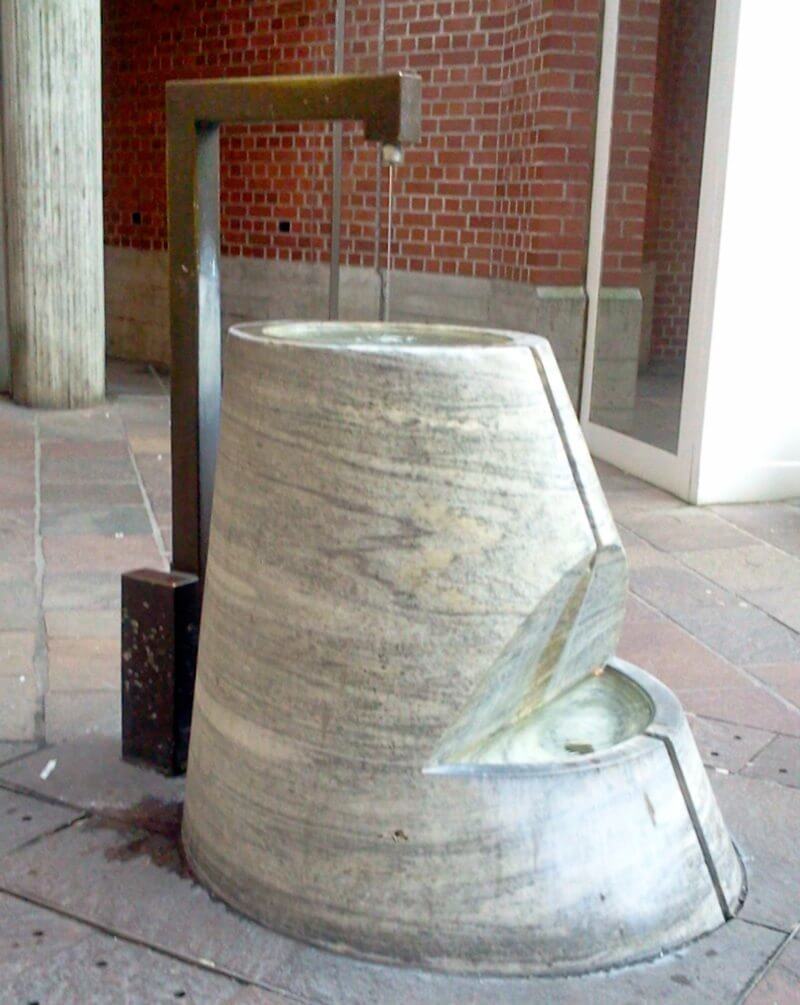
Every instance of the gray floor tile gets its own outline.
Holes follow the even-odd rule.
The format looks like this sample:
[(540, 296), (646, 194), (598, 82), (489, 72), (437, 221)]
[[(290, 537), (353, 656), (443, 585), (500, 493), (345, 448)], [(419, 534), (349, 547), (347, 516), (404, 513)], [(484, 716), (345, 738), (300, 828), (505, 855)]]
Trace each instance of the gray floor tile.
[(45, 696), (45, 738), (49, 744), (95, 735), (106, 736), (119, 736), (121, 712), (120, 692), (114, 689), (67, 692), (49, 691)]
[(21, 742), (0, 742), (0, 765), (10, 762), (28, 754), (36, 750), (36, 744), (29, 742)]
[(748, 727), (698, 717), (691, 715), (689, 722), (704, 763), (709, 767), (723, 768), (731, 772), (737, 772), (742, 769), (766, 747), (774, 737), (773, 733)]
[(689, 607), (683, 610), (673, 612), (672, 617), (684, 628), (731, 662), (741, 666), (763, 663), (800, 661), (800, 636), (764, 611), (746, 601), (734, 599), (731, 603), (718, 607)]
[(6, 991), (17, 977), (27, 971), (45, 970), (50, 968), (61, 953), (89, 938), (93, 931), (88, 927), (8, 895), (0, 894), (0, 1002), (17, 1005), (32, 1000), (25, 997), (12, 998)]
[(45, 612), (45, 622), (47, 633), (50, 638), (80, 638), (89, 637), (120, 640), (120, 612), (115, 609), (56, 609)]
[(3, 904), (11, 923), (18, 926), (17, 944), (30, 946), (29, 966), (0, 968), (0, 976), (4, 977), (0, 998), (3, 1003), (40, 1003), (46, 1005), (135, 1005), (182, 1002), (197, 1005), (223, 1005), (242, 989), (240, 982), (96, 931), (87, 926), (65, 921), (51, 912), (6, 897)]
[(44, 834), (48, 833), (76, 819), (81, 813), (75, 810), (25, 796), (9, 790), (0, 788), (0, 855), (4, 855), (13, 849)]
[(745, 862), (748, 876), (749, 892), (741, 914), (742, 918), (788, 930), (800, 921), (800, 795), (800, 791), (742, 775), (724, 775), (712, 771), (711, 779), (725, 820)]
[(747, 1005), (800, 1005), (800, 940), (796, 935), (783, 950), (765, 975), (746, 998)]
[(647, 1002), (699, 1005), (731, 1003), (780, 943), (781, 933), (736, 921), (658, 962), (585, 978), (521, 980), (451, 978), (365, 963), (318, 950), (274, 934), (235, 914), (174, 868), (162, 853), (150, 857), (141, 838), (84, 822), (0, 861), (0, 878), (8, 887), (35, 895), (46, 890), (52, 902), (111, 928), (216, 964), (280, 992), (323, 1005), (362, 1005), (374, 1002), (383, 1005), (469, 1005), (490, 1002), (500, 1005), (630, 1005)]
[[(167, 778), (155, 772), (121, 761), (119, 737), (92, 735), (46, 748), (22, 761), (0, 768), (0, 780), (70, 804), (94, 810), (127, 810), (147, 802), (174, 803), (183, 798), (183, 778)], [(54, 768), (45, 780), (39, 776), (51, 760), (57, 761)]]
[(800, 788), (800, 739), (795, 737), (777, 736), (762, 750), (757, 755), (742, 773), (748, 776), (763, 779), (795, 788)]

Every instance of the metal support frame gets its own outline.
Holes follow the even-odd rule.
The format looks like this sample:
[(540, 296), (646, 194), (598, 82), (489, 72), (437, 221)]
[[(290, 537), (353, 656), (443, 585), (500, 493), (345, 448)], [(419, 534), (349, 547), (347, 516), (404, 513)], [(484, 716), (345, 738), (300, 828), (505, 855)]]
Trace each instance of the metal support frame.
[(363, 120), (365, 139), (400, 146), (415, 142), (420, 136), (421, 78), (405, 73), (386, 74), (245, 78), (172, 82), (167, 84), (167, 146), (170, 295), (172, 452), (173, 568), (203, 577), (208, 544), (214, 471), (218, 440), (221, 387), (220, 226), (219, 213), (219, 130), (220, 124)]

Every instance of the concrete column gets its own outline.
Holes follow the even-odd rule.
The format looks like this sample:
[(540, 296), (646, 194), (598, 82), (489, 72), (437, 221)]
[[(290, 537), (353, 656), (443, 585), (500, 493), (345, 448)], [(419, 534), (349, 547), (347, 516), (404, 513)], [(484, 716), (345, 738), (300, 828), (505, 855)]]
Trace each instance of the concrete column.
[(100, 0), (2, 0), (3, 122), (7, 235), (8, 308), (11, 343), (12, 394), (17, 402), (28, 405), (65, 408), (89, 405), (105, 396), (101, 131)]

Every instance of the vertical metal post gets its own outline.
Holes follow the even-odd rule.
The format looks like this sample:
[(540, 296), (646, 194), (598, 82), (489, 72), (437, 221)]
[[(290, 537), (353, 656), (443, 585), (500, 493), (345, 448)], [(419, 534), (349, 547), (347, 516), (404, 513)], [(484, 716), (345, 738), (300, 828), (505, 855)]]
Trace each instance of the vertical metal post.
[[(337, 320), (339, 316), (340, 248), (341, 230), (343, 153), (343, 123), (336, 120), (333, 124), (333, 167), (329, 289), (329, 304), (328, 315), (330, 320)], [(344, 67), (344, 55), (346, 0), (337, 0), (335, 22), (334, 61), (334, 74), (342, 74)]]

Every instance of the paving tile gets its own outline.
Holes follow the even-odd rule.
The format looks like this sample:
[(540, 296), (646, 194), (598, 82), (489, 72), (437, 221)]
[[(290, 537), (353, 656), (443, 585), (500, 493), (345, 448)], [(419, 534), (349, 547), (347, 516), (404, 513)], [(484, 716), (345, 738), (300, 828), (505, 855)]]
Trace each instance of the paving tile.
[(112, 536), (117, 534), (132, 535), (141, 535), (151, 533), (150, 519), (143, 505), (88, 507), (76, 509), (73, 503), (65, 505), (50, 505), (43, 507), (42, 518), (42, 532), (47, 535), (61, 535), (88, 534)]
[(88, 734), (119, 735), (121, 710), (119, 689), (105, 689), (76, 692), (66, 692), (50, 691), (45, 696), (45, 736), (48, 743), (56, 743)]
[(800, 710), (788, 706), (776, 695), (721, 658), (677, 626), (669, 622), (647, 624), (639, 623), (625, 624), (618, 649), (620, 655), (653, 674), (674, 691), (686, 710), (697, 715), (765, 730), (800, 736)]
[(73, 821), (81, 815), (80, 811), (29, 797), (4, 789), (0, 788), (0, 856), (40, 836), (51, 832)]
[(800, 588), (800, 560), (765, 544), (757, 543), (744, 547), (725, 549), (695, 550), (675, 553), (677, 557), (684, 563), (725, 588), (747, 598), (755, 591), (760, 591), (784, 588)]
[(660, 612), (630, 593), (626, 602), (625, 623), (662, 622), (666, 620)]
[(51, 691), (72, 692), (120, 688), (120, 639), (118, 634), (116, 638), (62, 638), (54, 637), (48, 641), (48, 686)]
[(37, 739), (37, 720), (41, 714), (41, 698), (36, 681), (32, 674), (12, 677), (0, 676), (0, 693), (2, 697), (0, 704), (0, 739), (7, 741), (24, 741)]
[(748, 1005), (800, 1005), (800, 942), (796, 935), (782, 951), (765, 975), (757, 984), (745, 1000)]
[(0, 555), (0, 588), (12, 586), (17, 590), (22, 583), (26, 588), (33, 589), (35, 573), (35, 566), (33, 555), (23, 559), (17, 559), (6, 561), (4, 557)]
[(47, 569), (44, 580), (43, 606), (46, 611), (55, 610), (70, 610), (78, 608), (105, 609), (120, 610), (120, 576), (114, 572), (102, 573), (54, 573)]
[(800, 660), (800, 636), (762, 610), (746, 601), (734, 598), (723, 606), (707, 607), (697, 606), (674, 612), (672, 616), (685, 629), (733, 663), (744, 666), (755, 663)]
[(42, 479), (44, 484), (53, 485), (93, 482), (109, 482), (117, 484), (136, 481), (136, 475), (129, 457), (122, 459), (98, 459), (63, 457), (50, 458), (45, 455), (42, 461)]
[[(48, 747), (23, 760), (0, 768), (0, 781), (20, 787), (45, 797), (56, 799), (94, 811), (111, 811), (128, 810), (149, 801), (172, 805), (183, 798), (184, 782), (183, 778), (166, 778), (158, 773), (121, 761), (119, 736), (91, 735)], [(57, 763), (44, 780), (40, 774), (52, 759)]]
[[(759, 591), (752, 591), (748, 596), (755, 605), (785, 625), (796, 633), (800, 633), (800, 589), (792, 588), (782, 588), (777, 590)], [(798, 649), (800, 652), (800, 636), (798, 636)]]
[(142, 501), (141, 491), (137, 482), (118, 483), (114, 482), (77, 482), (68, 484), (42, 484), (42, 506), (57, 505), (66, 505), (98, 507), (106, 505), (140, 505)]
[(283, 994), (323, 1005), (363, 1005), (368, 1002), (388, 1005), (476, 1005), (489, 1001), (501, 1005), (629, 1005), (652, 1002), (692, 1005), (732, 1002), (781, 942), (781, 933), (735, 921), (658, 962), (579, 979), (509, 980), (450, 977), (370, 964), (299, 944), (248, 921), (209, 896), (180, 869), (178, 855), (168, 856), (163, 842), (136, 829), (126, 832), (94, 820), (81, 822), (37, 844), (0, 860), (0, 876), (6, 887), (38, 897), (46, 891), (50, 901), (71, 912), (137, 938), (197, 958), (203, 958)]
[(2, 765), (26, 755), (36, 750), (36, 744), (28, 742), (0, 742), (0, 765)]
[(690, 715), (688, 719), (703, 761), (708, 767), (723, 768), (731, 772), (740, 771), (769, 744), (775, 734), (765, 731)]
[(747, 531), (778, 548), (800, 557), (800, 508), (784, 503), (741, 504), (713, 506), (714, 511), (727, 521)]
[(121, 538), (92, 534), (76, 534), (74, 535), (45, 537), (43, 542), (44, 556), (48, 573), (89, 572), (114, 572), (118, 574), (137, 567), (146, 566), (161, 568), (163, 564), (152, 535), (132, 535)]
[(800, 920), (800, 847), (797, 836), (800, 831), (800, 791), (763, 780), (747, 777), (742, 774), (730, 775), (712, 772), (710, 777), (725, 821), (743, 858), (747, 870), (749, 891), (739, 917), (790, 931)]
[(96, 441), (124, 438), (124, 431), (119, 417), (112, 407), (103, 405), (97, 407), (70, 411), (42, 411), (38, 412), (40, 437), (43, 443), (50, 439), (64, 440), (69, 439)]
[(777, 736), (762, 750), (744, 770), (742, 773), (750, 777), (760, 778), (795, 788), (800, 788), (800, 739), (795, 737)]
[(5, 967), (0, 962), (3, 1002), (49, 1005), (76, 1005), (81, 1002), (96, 1005), (138, 1005), (142, 1003), (181, 1002), (197, 1005), (222, 1005), (241, 989), (240, 982), (96, 931), (87, 926), (63, 919), (47, 910), (5, 896), (1, 902), (11, 927), (16, 926), (16, 935), (11, 930), (12, 962)]
[(233, 997), (226, 1001), (224, 1005), (295, 1005), (299, 1000), (295, 997), (288, 997), (272, 991), (267, 991), (251, 985), (236, 992)]
[(56, 609), (45, 612), (45, 625), (48, 636), (56, 638), (78, 638), (91, 637), (101, 639), (119, 639), (121, 628), (119, 611), (115, 609)]
[(162, 455), (168, 463), (171, 446), (169, 435), (165, 434), (129, 433), (128, 440), (135, 455), (145, 454)]
[(95, 441), (84, 441), (72, 439), (47, 439), (42, 444), (42, 457), (46, 467), (51, 461), (63, 459), (75, 461), (83, 459), (91, 461), (108, 460), (129, 463), (130, 457), (127, 442), (122, 439), (118, 439)]
[(45, 970), (51, 967), (61, 952), (89, 938), (93, 931), (88, 927), (5, 894), (0, 894), (0, 985), (3, 1003), (22, 1005), (33, 1000), (24, 996), (12, 998), (5, 991), (19, 975), (30, 970)]
[(7, 631), (31, 631), (35, 629), (39, 619), (39, 615), (33, 581), (20, 579), (0, 582), (0, 633)]
[(783, 663), (749, 666), (747, 671), (764, 682), (773, 690), (778, 693), (786, 700), (800, 708), (800, 661), (793, 663)]
[(697, 508), (687, 508), (629, 518), (628, 526), (639, 536), (661, 550), (669, 552), (680, 552), (689, 550), (727, 548), (754, 544), (752, 536), (738, 529), (712, 512)]

